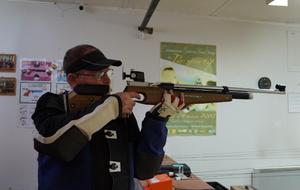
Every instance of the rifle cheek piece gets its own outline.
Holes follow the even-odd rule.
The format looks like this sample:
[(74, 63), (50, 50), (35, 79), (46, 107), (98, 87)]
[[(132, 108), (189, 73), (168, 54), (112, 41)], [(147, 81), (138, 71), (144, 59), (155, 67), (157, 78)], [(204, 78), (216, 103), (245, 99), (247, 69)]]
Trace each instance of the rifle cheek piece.
[(102, 96), (110, 92), (110, 86), (108, 85), (95, 85), (85, 84), (81, 84), (76, 86), (75, 86), (73, 90), (79, 95), (89, 95)]

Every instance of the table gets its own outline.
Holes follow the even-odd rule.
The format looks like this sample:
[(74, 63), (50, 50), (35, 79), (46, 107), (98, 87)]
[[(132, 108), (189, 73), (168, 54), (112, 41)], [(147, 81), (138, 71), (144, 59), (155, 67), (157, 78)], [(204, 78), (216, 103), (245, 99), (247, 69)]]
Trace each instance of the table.
[[(190, 174), (192, 175), (187, 179), (181, 180), (177, 180), (174, 178), (172, 178), (173, 182), (172, 180), (173, 188), (176, 190), (186, 190), (184, 189), (193, 190), (216, 190), (208, 184), (206, 183), (195, 175), (194, 174)], [(164, 157), (163, 164), (176, 164), (176, 163), (173, 159), (166, 155)], [(147, 185), (147, 181), (145, 180), (141, 180), (139, 181), (142, 189), (146, 189), (145, 188)]]

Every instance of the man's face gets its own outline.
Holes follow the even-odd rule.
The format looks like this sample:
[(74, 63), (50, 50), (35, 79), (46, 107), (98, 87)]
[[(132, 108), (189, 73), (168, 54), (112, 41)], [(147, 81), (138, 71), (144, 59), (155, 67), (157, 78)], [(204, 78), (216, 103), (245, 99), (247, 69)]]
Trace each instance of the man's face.
[[(84, 70), (84, 69), (79, 71), (75, 73), (70, 73), (68, 76), (68, 80), (71, 86), (74, 87), (80, 84), (84, 84), (101, 85), (110, 85), (111, 81), (109, 77), (106, 72), (110, 69), (108, 68), (105, 69), (97, 71)], [(104, 75), (102, 76), (101, 76), (101, 72)], [(100, 75), (101, 77), (99, 77)]]

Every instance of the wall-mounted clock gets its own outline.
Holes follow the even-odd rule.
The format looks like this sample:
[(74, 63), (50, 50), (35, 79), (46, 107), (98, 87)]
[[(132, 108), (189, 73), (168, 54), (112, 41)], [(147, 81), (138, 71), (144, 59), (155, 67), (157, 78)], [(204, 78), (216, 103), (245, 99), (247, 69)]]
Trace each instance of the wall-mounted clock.
[(258, 87), (261, 89), (270, 89), (271, 87), (271, 80), (267, 77), (263, 77), (259, 79), (258, 83)]

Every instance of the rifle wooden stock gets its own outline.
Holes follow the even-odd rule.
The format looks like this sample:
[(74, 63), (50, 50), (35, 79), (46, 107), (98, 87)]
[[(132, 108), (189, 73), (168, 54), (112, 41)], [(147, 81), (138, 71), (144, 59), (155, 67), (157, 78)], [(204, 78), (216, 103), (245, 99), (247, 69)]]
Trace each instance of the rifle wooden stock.
[[(173, 90), (174, 94), (174, 95), (179, 96), (180, 92), (184, 92), (185, 103), (188, 104), (195, 104), (210, 103), (223, 102), (227, 102), (232, 101), (232, 95), (230, 94), (221, 93), (213, 92), (194, 92), (196, 91), (191, 92), (187, 91)], [(134, 91), (142, 95), (143, 99), (139, 101), (138, 99), (136, 102), (149, 105), (155, 105), (160, 102), (162, 101), (165, 89), (158, 87), (138, 86), (126, 86), (124, 92)]]
[[(227, 102), (232, 101), (232, 94), (216, 93), (211, 93), (201, 92), (203, 93), (196, 92), (180, 91), (174, 90), (174, 94), (179, 97), (180, 92), (184, 92), (185, 102), (187, 104), (199, 104), (206, 103)], [(165, 89), (158, 87), (131, 86), (126, 86), (124, 92), (134, 91), (141, 95), (143, 99), (141, 100), (136, 100), (137, 104), (138, 103), (150, 105), (155, 105), (162, 101)], [(94, 95), (78, 95), (75, 91), (71, 91), (68, 96), (68, 112), (72, 112), (83, 109), (89, 105), (94, 103), (102, 98), (102, 96)]]

